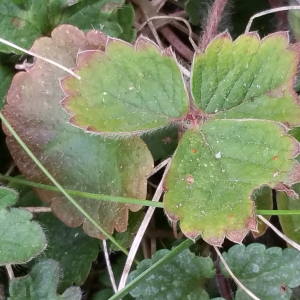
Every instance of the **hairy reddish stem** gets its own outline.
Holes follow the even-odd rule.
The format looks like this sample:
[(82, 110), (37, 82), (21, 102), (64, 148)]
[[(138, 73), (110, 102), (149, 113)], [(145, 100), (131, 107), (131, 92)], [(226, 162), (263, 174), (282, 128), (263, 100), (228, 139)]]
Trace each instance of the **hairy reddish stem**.
[(221, 20), (222, 14), (222, 13), (227, 2), (227, 0), (215, 0), (215, 1), (210, 10), (208, 20), (201, 40), (199, 46), (199, 48), (203, 53), (210, 41), (213, 39), (217, 32), (218, 26)]
[(214, 263), (216, 270), (217, 280), (219, 285), (220, 293), (223, 298), (227, 300), (232, 300), (231, 292), (229, 286), (228, 279), (224, 277), (221, 271), (219, 262), (219, 258), (217, 254), (213, 248), (211, 246), (211, 251), (214, 262)]

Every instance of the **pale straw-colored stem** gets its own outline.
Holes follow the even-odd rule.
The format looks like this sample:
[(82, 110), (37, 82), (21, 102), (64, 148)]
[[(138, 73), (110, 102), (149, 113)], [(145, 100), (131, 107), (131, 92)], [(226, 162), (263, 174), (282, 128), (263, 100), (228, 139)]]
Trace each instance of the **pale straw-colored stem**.
[(80, 80), (81, 78), (80, 76), (75, 73), (71, 70), (54, 61), (51, 60), (37, 54), (20, 47), (4, 39), (0, 38), (0, 42), (13, 48), (21, 51), (27, 54), (40, 59), (58, 67), (59, 68), (67, 72), (73, 76)]
[(117, 287), (115, 279), (111, 265), (108, 251), (107, 247), (107, 243), (106, 240), (103, 240), (103, 247), (105, 259), (108, 272), (111, 284), (112, 284), (113, 289), (116, 294), (117, 291)]
[[(132, 244), (125, 264), (121, 278), (118, 288), (118, 292), (119, 291), (125, 287), (129, 272), (133, 261), (141, 241), (143, 237), (151, 219), (155, 209), (155, 207), (149, 207), (141, 224)], [(160, 198), (163, 193), (163, 185), (164, 179), (169, 169), (170, 165), (170, 159), (167, 165), (162, 178), (160, 182), (152, 199), (152, 201), (159, 201)]]
[(195, 51), (197, 51), (198, 48), (194, 41), (193, 42), (192, 35), (192, 31), (191, 27), (189, 23), (186, 19), (180, 17), (170, 16), (153, 16), (155, 17), (150, 17), (148, 20), (141, 24), (142, 25), (138, 28), (138, 32), (139, 31), (149, 23), (147, 22), (157, 19), (173, 19), (175, 20), (184, 22), (187, 27), (189, 31), (189, 40), (191, 44)]
[(248, 33), (250, 30), (252, 23), (254, 19), (265, 15), (282, 11), (295, 10), (300, 10), (300, 6), (282, 6), (284, 7), (280, 7), (271, 9), (258, 13), (254, 15), (250, 18), (246, 28), (245, 33)]
[(295, 242), (289, 238), (280, 231), (272, 224), (265, 218), (263, 216), (259, 215), (256, 216), (259, 218), (267, 225), (280, 237), (286, 242), (292, 246), (299, 251), (300, 251), (300, 245)]

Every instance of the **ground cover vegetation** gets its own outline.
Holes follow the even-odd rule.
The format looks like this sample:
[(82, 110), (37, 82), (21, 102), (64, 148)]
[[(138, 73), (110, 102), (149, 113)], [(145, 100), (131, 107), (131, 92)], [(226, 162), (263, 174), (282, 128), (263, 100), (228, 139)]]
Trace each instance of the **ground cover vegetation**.
[[(0, 118), (2, 122), (0, 168), (0, 299), (18, 300), (63, 299), (108, 300), (121, 299), (193, 299), (197, 300), (300, 299), (300, 206), (299, 202), (300, 184), (300, 110), (298, 73), (300, 52), (300, 3), (296, 0), (243, 1), (171, 0), (81, 0), (76, 1), (60, 0), (1, 0), (0, 5)], [(261, 11), (266, 12), (249, 23), (251, 17)]]

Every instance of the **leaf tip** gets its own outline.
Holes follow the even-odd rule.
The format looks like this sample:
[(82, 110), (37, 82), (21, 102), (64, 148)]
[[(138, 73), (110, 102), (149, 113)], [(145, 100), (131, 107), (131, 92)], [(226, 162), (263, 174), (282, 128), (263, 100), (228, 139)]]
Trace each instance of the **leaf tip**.
[(150, 46), (153, 49), (157, 50), (157, 52), (161, 53), (162, 51), (157, 44), (156, 45), (153, 41), (146, 37), (142, 35), (140, 36), (139, 36), (135, 43), (135, 47), (136, 51), (142, 51), (147, 50)]

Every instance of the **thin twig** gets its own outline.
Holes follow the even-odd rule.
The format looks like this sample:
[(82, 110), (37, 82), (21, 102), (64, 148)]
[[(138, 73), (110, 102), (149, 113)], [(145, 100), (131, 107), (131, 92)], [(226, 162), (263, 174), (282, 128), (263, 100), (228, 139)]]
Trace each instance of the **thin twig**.
[[(147, 9), (145, 8), (145, 4), (147, 8), (147, 5), (144, 0), (138, 0), (136, 1), (140, 8), (142, 12), (143, 13), (147, 23), (158, 45), (161, 49), (163, 49), (163, 45), (156, 30), (156, 29), (147, 12)], [(150, 4), (152, 9), (152, 6), (149, 2), (148, 5)]]
[[(149, 207), (141, 224), (133, 242), (128, 255), (123, 271), (120, 282), (118, 287), (118, 291), (119, 291), (125, 287), (128, 275), (133, 261), (141, 241), (147, 228), (155, 209), (154, 207)], [(170, 165), (170, 163), (168, 163), (164, 172), (163, 176), (153, 197), (152, 201), (159, 201), (160, 198), (163, 193), (163, 185), (164, 179), (169, 169)]]
[(51, 60), (39, 55), (27, 50), (16, 45), (8, 41), (1, 38), (0, 37), (0, 42), (9, 46), (13, 48), (21, 51), (32, 56), (43, 60), (51, 64), (56, 66), (61, 69), (67, 72), (73, 76), (80, 80), (81, 78), (80, 76), (75, 73), (71, 70), (54, 61)]
[(11, 280), (15, 278), (13, 270), (11, 264), (9, 264), (5, 265), (8, 275), (10, 281)]
[(292, 246), (299, 251), (300, 251), (300, 245), (295, 242), (289, 238), (280, 231), (272, 224), (265, 218), (263, 216), (259, 215), (256, 216), (258, 217), (266, 224), (280, 237), (286, 242)]
[(213, 246), (220, 259), (224, 265), (226, 269), (232, 278), (240, 288), (246, 292), (249, 296), (256, 300), (261, 300), (256, 296), (241, 283), (238, 279), (233, 273), (227, 264), (225, 260), (219, 250), (216, 246)]
[(52, 211), (51, 207), (19, 207), (23, 209), (24, 209), (33, 213), (51, 212)]
[(191, 72), (187, 69), (178, 63), (180, 69), (183, 75), (184, 75), (188, 78), (192, 77), (191, 76)]
[(160, 164), (155, 167), (147, 177), (147, 179), (148, 179), (156, 173), (170, 162), (170, 158), (169, 158), (167, 159), (166, 159), (160, 163)]
[(280, 7), (267, 10), (256, 14), (251, 17), (248, 23), (246, 28), (245, 33), (248, 33), (250, 30), (253, 20), (256, 18), (269, 14), (281, 11), (294, 10), (299, 10), (300, 8), (300, 6), (282, 6), (284, 7)]
[(116, 294), (117, 290), (117, 287), (114, 275), (112, 269), (109, 257), (109, 253), (108, 252), (106, 240), (103, 240), (103, 247), (105, 259), (108, 272), (113, 289)]
[(189, 31), (189, 40), (191, 44), (195, 51), (199, 48), (197, 46), (195, 43), (192, 38), (192, 31), (191, 27), (189, 23), (186, 19), (180, 17), (170, 16), (153, 16), (143, 23), (141, 25), (138, 29), (138, 31), (139, 31), (147, 25), (151, 20), (164, 19), (173, 19), (175, 20), (184, 22), (187, 27)]
[(10, 175), (13, 171), (16, 166), (17, 165), (13, 162), (11, 166), (9, 168), (5, 174), (5, 176), (10, 176)]

